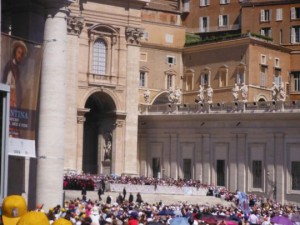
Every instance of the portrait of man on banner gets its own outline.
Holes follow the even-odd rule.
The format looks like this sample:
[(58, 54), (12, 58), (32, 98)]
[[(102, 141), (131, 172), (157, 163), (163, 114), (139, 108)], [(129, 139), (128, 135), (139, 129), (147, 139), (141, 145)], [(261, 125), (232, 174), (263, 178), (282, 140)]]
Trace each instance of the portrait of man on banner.
[(34, 156), (35, 148), (35, 135), (36, 113), (38, 98), (41, 64), (41, 45), (36, 44), (16, 39), (2, 34), (1, 43), (1, 49), (2, 53), (1, 64), (1, 70), (0, 79), (1, 83), (6, 84), (10, 86), (10, 114), (9, 137), (9, 148), (13, 149), (14, 152), (8, 152), (12, 155), (22, 155), (27, 152), (29, 156)]

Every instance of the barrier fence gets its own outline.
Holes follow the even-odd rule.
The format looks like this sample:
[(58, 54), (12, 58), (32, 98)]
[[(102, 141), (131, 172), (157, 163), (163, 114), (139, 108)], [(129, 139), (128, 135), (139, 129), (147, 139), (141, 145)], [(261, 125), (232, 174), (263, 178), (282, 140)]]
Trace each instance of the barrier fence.
[(108, 190), (112, 192), (118, 192), (122, 193), (125, 186), (127, 193), (136, 193), (138, 192), (148, 194), (166, 194), (171, 195), (169, 194), (180, 195), (189, 195), (202, 196), (206, 196), (208, 189), (209, 188), (205, 188), (187, 187), (165, 186), (157, 186), (156, 190), (154, 185), (140, 185), (120, 184), (107, 184), (107, 190)]

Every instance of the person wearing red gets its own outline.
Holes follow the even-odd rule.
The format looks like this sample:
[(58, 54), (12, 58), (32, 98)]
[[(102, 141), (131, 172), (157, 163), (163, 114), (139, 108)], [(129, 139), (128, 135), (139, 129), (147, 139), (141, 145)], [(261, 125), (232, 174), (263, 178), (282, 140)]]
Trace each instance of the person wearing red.
[(138, 225), (139, 223), (138, 217), (138, 213), (134, 211), (130, 213), (130, 216), (128, 220), (128, 225)]

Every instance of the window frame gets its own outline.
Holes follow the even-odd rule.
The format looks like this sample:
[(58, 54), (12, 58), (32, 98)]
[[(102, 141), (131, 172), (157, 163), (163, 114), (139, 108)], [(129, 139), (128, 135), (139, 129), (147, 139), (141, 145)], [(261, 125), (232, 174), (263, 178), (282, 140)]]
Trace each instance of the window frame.
[[(199, 23), (200, 32), (209, 32), (209, 18), (208, 16), (204, 16), (199, 18), (199, 21), (200, 25)], [(204, 19), (206, 19), (206, 27), (204, 27)]]
[[(230, 26), (229, 25), (229, 15), (225, 14), (221, 14), (223, 15), (219, 15), (219, 27), (221, 28)], [(226, 21), (226, 24), (223, 22)], [(224, 19), (225, 17), (226, 19), (227, 20)]]
[[(108, 50), (106, 41), (102, 38), (97, 38), (93, 43), (93, 48), (92, 46), (93, 51), (92, 58), (92, 73), (98, 75), (106, 75), (107, 73), (107, 64)], [(102, 60), (103, 62), (103, 58), (101, 56), (101, 51), (102, 51), (105, 50), (104, 55), (105, 53), (104, 62), (103, 64)], [(100, 44), (100, 48), (98, 49), (95, 49), (95, 46), (98, 44), (96, 43), (100, 43)], [(94, 55), (96, 54), (96, 50), (98, 50), (98, 58)], [(104, 47), (104, 49), (101, 48), (103, 45)], [(97, 62), (96, 64), (94, 63)], [(101, 45), (102, 44), (103, 44), (102, 46)]]
[(260, 22), (270, 22), (272, 17), (272, 10), (270, 9), (261, 9), (260, 16)]

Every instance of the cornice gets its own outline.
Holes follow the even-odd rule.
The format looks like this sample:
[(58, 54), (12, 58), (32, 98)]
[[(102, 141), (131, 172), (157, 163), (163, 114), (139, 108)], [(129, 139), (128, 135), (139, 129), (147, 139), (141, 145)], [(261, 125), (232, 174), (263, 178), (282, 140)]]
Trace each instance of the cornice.
[(181, 47), (173, 47), (167, 46), (156, 44), (144, 42), (141, 42), (141, 47), (143, 48), (156, 49), (169, 51), (173, 51), (182, 52), (184, 48), (185, 47), (179, 48)]

